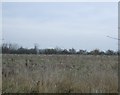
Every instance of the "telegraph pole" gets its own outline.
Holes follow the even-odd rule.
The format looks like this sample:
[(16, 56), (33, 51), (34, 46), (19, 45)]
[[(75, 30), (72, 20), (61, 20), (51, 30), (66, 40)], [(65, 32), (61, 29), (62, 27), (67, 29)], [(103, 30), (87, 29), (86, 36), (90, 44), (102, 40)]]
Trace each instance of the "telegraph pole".
[(35, 42), (34, 47), (36, 54), (39, 54), (39, 50), (37, 42), (36, 44)]

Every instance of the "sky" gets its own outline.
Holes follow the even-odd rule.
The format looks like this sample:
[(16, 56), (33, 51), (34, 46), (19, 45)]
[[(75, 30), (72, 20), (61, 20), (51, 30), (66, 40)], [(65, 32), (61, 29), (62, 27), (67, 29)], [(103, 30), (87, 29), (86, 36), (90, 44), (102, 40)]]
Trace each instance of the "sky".
[(39, 45), (39, 48), (53, 48), (57, 47), (69, 49), (70, 48), (74, 48), (78, 50), (80, 49), (89, 50), (99, 49), (102, 50), (109, 50), (107, 49), (117, 50), (118, 48), (118, 41), (113, 39), (108, 38), (107, 36), (116, 37), (117, 39), (118, 35), (118, 3), (116, 2), (107, 3), (89, 2), (85, 3), (81, 2), (77, 3), (72, 2), (70, 3), (60, 2), (62, 3), (48, 2), (38, 2), (40, 3), (34, 2), (26, 2), (12, 3), (5, 2), (7, 3), (2, 3), (2, 24), (3, 38), (5, 43), (16, 43), (21, 46), (25, 47), (30, 48), (34, 47), (35, 42)]

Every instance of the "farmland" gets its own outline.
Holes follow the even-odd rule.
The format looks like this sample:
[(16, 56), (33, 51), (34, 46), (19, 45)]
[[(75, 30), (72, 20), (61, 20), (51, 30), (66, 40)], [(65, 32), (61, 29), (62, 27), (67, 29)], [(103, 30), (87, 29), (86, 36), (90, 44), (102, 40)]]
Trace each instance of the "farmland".
[(118, 86), (118, 59), (117, 55), (41, 55), (33, 55), (31, 54), (27, 55), (23, 54), (19, 55), (15, 54), (3, 54), (2, 57), (2, 92), (5, 93), (113, 93), (117, 92)]

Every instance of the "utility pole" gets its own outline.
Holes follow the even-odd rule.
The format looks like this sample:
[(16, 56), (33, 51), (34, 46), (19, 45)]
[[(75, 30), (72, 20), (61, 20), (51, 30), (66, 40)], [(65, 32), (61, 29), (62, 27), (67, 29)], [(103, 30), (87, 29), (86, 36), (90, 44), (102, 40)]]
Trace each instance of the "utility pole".
[(34, 47), (36, 54), (39, 54), (39, 50), (38, 46), (40, 46), (36, 43), (35, 42)]

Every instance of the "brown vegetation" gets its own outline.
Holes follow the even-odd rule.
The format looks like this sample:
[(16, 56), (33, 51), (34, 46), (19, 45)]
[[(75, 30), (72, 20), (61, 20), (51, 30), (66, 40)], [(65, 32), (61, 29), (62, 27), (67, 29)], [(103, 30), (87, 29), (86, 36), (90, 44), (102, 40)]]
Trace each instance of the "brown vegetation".
[(14, 55), (4, 54), (3, 56), (2, 67), (2, 92), (5, 93), (36, 93), (34, 92), (41, 93), (113, 93), (117, 92), (118, 86), (118, 63), (117, 56), (115, 55), (113, 56), (103, 55), (55, 55)]

